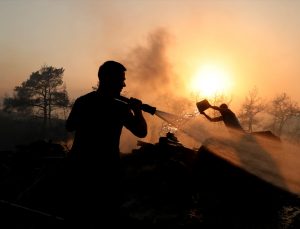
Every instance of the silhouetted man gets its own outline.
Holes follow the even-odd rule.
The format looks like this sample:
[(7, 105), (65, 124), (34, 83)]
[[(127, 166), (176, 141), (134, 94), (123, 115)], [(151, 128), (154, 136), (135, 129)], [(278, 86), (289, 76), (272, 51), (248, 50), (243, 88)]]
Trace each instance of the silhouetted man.
[[(91, 92), (76, 99), (66, 123), (66, 129), (69, 131), (75, 131), (75, 136), (70, 155), (70, 160), (74, 165), (74, 176), (79, 178), (79, 193), (75, 192), (78, 198), (74, 200), (77, 205), (77, 199), (81, 198), (79, 209), (85, 217), (86, 222), (96, 218), (100, 222), (112, 223), (110, 217), (114, 217), (114, 222), (118, 220), (119, 209), (116, 210), (118, 202), (119, 166), (119, 145), (122, 128), (124, 126), (136, 136), (143, 139), (147, 134), (147, 124), (143, 116), (141, 108), (142, 102), (131, 97), (129, 104), (119, 102), (121, 90), (126, 86), (125, 81), (125, 74), (126, 68), (120, 63), (113, 61), (107, 61), (99, 67), (98, 75), (99, 81), (99, 87), (97, 91)], [(74, 183), (78, 182), (75, 177)], [(97, 214), (102, 211), (101, 215)]]
[(200, 113), (204, 115), (209, 121), (214, 122), (218, 122), (223, 121), (227, 128), (235, 130), (242, 132), (244, 132), (244, 131), (238, 119), (234, 113), (234, 112), (231, 111), (225, 103), (224, 103), (219, 106), (221, 107), (209, 105), (209, 107), (220, 112), (221, 116), (216, 117), (212, 118), (205, 113), (204, 111), (200, 111)]

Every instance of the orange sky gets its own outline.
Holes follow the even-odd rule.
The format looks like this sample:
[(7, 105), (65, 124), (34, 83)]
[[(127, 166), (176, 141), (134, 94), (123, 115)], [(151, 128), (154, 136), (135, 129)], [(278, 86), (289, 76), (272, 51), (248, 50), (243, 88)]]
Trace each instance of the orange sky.
[[(97, 72), (99, 64), (110, 58), (121, 61), (128, 66), (127, 81), (127, 90), (130, 95), (148, 99), (162, 88), (180, 96), (189, 96), (191, 89), (188, 85), (202, 65), (207, 64), (218, 66), (229, 76), (231, 88), (225, 92), (233, 98), (233, 104), (238, 105), (252, 87), (257, 86), (260, 96), (269, 99), (279, 93), (286, 92), (293, 100), (300, 101), (299, 85), (300, 77), (299, 61), (300, 57), (300, 1), (262, 0), (219, 1), (207, 0), (150, 0), (54, 0), (50, 1), (42, 0), (0, 0), (0, 69), (0, 97), (12, 93), (13, 88), (28, 78), (31, 72), (38, 70), (44, 64), (65, 68), (64, 80), (71, 97), (73, 98), (91, 90), (91, 87), (97, 84)], [(152, 86), (140, 91), (144, 80)]]

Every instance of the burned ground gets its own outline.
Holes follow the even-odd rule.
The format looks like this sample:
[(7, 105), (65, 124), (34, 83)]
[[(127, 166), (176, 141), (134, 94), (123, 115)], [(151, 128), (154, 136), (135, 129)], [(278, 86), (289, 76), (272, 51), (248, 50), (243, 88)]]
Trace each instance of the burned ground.
[[(139, 148), (134, 150), (129, 154), (123, 155), (121, 159), (121, 173), (120, 195), (115, 197), (121, 200), (120, 215), (114, 217), (123, 226), (137, 226), (157, 228), (161, 227), (184, 228), (294, 228), (300, 227), (300, 202), (298, 197), (284, 191), (232, 165), (215, 155), (203, 146), (197, 151), (186, 148), (178, 142), (162, 137), (159, 142), (154, 144), (139, 141)], [(11, 228), (66, 228), (65, 212), (70, 210), (64, 203), (67, 187), (67, 181), (66, 151), (59, 145), (41, 141), (30, 145), (21, 147), (15, 152), (1, 152), (1, 208), (3, 220)]]

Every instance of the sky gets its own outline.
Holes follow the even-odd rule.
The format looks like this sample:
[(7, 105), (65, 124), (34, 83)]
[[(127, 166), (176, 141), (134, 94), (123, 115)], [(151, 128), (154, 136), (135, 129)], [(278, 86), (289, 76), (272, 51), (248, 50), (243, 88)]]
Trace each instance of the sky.
[(122, 62), (127, 68), (126, 93), (131, 96), (140, 98), (152, 103), (158, 103), (159, 99), (167, 94), (178, 97), (191, 97), (194, 92), (209, 97), (207, 90), (211, 87), (218, 85), (218, 90), (231, 97), (234, 105), (238, 106), (253, 87), (257, 87), (259, 94), (266, 101), (279, 94), (286, 92), (294, 101), (300, 101), (299, 87), (300, 83), (300, 1), (292, 0), (169, 0), (28, 0), (0, 0), (0, 98), (12, 94), (14, 87), (19, 85), (42, 66), (47, 65), (65, 69), (63, 78), (72, 99), (90, 91), (97, 83), (97, 73), (99, 65), (110, 59)]

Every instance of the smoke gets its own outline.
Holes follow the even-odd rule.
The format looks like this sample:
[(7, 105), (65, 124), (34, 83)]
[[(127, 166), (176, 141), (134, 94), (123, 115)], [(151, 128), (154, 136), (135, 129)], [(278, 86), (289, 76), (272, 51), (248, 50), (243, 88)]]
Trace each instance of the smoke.
[[(177, 137), (181, 142), (185, 140), (187, 146), (191, 148), (198, 147), (203, 144), (213, 153), (227, 161), (272, 184), (278, 187), (296, 194), (300, 194), (300, 172), (299, 147), (285, 143), (281, 143), (261, 137), (249, 135), (245, 135), (230, 133), (222, 123), (213, 125), (203, 118), (195, 114), (185, 120), (183, 125), (177, 125), (178, 128)], [(144, 46), (137, 46), (130, 52), (128, 60), (124, 61), (128, 69), (127, 81), (128, 85), (125, 95), (139, 98), (144, 102), (156, 107), (160, 110), (159, 115), (166, 121), (173, 124), (178, 121), (175, 117), (181, 117), (196, 108), (195, 104), (180, 96), (180, 86), (178, 81), (176, 81), (176, 74), (172, 71), (172, 67), (167, 58), (167, 49), (170, 42), (170, 37), (166, 30), (162, 29), (158, 29), (149, 35), (147, 42)], [(158, 142), (158, 138), (162, 131), (162, 124), (164, 121), (155, 116), (145, 115), (148, 125), (148, 135), (145, 141), (153, 143)], [(122, 132), (121, 147), (121, 152), (128, 152), (136, 146), (137, 140), (126, 130)]]
[(166, 52), (169, 40), (169, 36), (166, 30), (162, 29), (157, 29), (148, 36), (147, 43), (143, 46), (137, 46), (129, 53), (127, 61), (124, 61), (128, 69), (128, 81), (131, 84), (127, 86), (130, 91), (138, 96), (143, 98), (147, 97), (152, 100), (160, 94), (163, 93), (164, 89), (169, 85), (170, 81), (169, 77), (170, 73), (170, 65), (166, 56)]
[[(300, 194), (300, 172), (299, 147), (283, 143), (273, 141), (257, 136), (235, 134), (235, 138), (222, 123), (213, 125), (206, 120), (201, 116), (195, 114), (187, 119), (182, 126), (178, 125), (178, 131), (176, 135), (181, 142), (185, 140), (187, 146), (191, 148), (198, 147), (202, 144), (207, 147), (210, 151), (223, 159), (276, 186), (294, 193)], [(127, 58), (124, 62), (128, 70), (127, 79), (126, 96), (140, 98), (143, 102), (157, 107), (162, 118), (171, 123), (177, 122), (176, 117), (182, 117), (184, 113), (191, 112), (196, 108), (195, 104), (180, 96), (180, 85), (168, 59), (167, 51), (170, 46), (171, 41), (171, 37), (165, 29), (160, 28), (150, 33), (145, 44), (134, 47), (129, 53)], [(143, 140), (152, 143), (157, 143), (161, 134), (163, 121), (157, 116), (151, 116), (145, 112), (145, 117), (148, 124), (148, 136)], [(137, 146), (137, 139), (125, 129), (122, 134), (121, 143), (121, 152), (129, 152)]]
[[(127, 69), (126, 78), (126, 86), (124, 95), (128, 97), (136, 97), (146, 103), (156, 107), (158, 111), (154, 116), (144, 113), (148, 126), (148, 134), (146, 138), (141, 140), (152, 143), (157, 143), (160, 137), (166, 134), (168, 123), (175, 127), (175, 133), (179, 141), (185, 146), (191, 148), (198, 148), (204, 140), (217, 133), (221, 135), (227, 134), (227, 129), (216, 130), (221, 125), (212, 125), (205, 119), (197, 115), (196, 101), (186, 98), (181, 95), (181, 89), (180, 79), (174, 71), (168, 57), (168, 50), (172, 43), (172, 37), (166, 29), (158, 28), (149, 34), (144, 45), (137, 45), (128, 52), (127, 59), (122, 61), (125, 65)], [(130, 132), (125, 129), (123, 129), (120, 145), (121, 152), (127, 153), (137, 146), (137, 138), (133, 136)]]
[[(124, 88), (124, 95), (128, 97), (134, 97), (140, 99), (145, 103), (155, 106), (159, 110), (163, 110), (180, 116), (190, 105), (186, 99), (181, 97), (179, 89), (180, 87), (179, 77), (177, 77), (168, 58), (168, 49), (172, 42), (172, 37), (165, 28), (157, 28), (148, 35), (145, 44), (141, 45), (137, 45), (130, 50), (126, 56), (126, 60), (121, 61), (125, 64), (127, 69), (126, 78), (126, 88)], [(162, 125), (163, 121), (157, 117), (144, 114), (148, 124), (148, 136), (143, 140), (153, 143), (157, 142), (162, 132)], [(127, 152), (136, 146), (136, 138), (135, 138), (125, 130), (122, 134), (121, 145), (120, 147), (122, 152)]]

